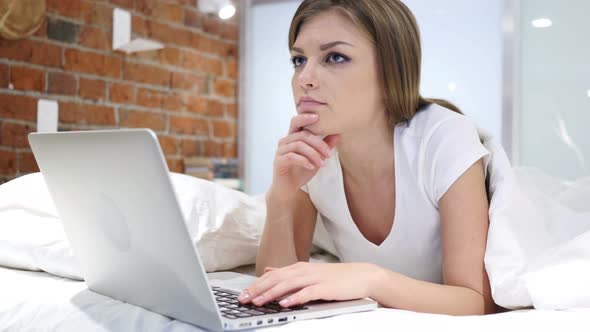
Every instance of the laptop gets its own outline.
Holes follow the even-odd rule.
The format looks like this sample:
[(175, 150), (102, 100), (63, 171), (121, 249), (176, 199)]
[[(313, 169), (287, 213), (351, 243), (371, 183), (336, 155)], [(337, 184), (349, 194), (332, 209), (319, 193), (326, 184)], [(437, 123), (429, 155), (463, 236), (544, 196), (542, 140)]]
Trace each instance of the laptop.
[(237, 295), (256, 279), (250, 276), (232, 272), (206, 273), (196, 247), (190, 236), (172, 185), (165, 159), (154, 132), (149, 129), (109, 130), (29, 134), (29, 142), (63, 224), (64, 229), (90, 290), (127, 303), (142, 307), (151, 311), (214, 331), (246, 329), (281, 324), (296, 321), (375, 309), (378, 305), (370, 299), (336, 302), (315, 302), (284, 310), (275, 301), (265, 306), (241, 305), (237, 300)]

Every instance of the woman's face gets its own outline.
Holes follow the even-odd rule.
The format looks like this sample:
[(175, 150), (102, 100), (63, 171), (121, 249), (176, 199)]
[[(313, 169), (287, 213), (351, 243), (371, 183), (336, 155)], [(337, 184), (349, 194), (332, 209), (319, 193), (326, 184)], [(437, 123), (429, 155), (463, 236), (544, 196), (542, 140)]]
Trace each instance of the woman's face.
[[(332, 10), (314, 17), (302, 24), (300, 31), (291, 50), (294, 72), (292, 80), (293, 93), (298, 113), (315, 113), (319, 115), (319, 121), (305, 128), (316, 135), (343, 134), (381, 124), (386, 120), (385, 108), (375, 48), (364, 32), (355, 25), (345, 14), (338, 10)], [(301, 98), (312, 98), (321, 103), (301, 102)]]

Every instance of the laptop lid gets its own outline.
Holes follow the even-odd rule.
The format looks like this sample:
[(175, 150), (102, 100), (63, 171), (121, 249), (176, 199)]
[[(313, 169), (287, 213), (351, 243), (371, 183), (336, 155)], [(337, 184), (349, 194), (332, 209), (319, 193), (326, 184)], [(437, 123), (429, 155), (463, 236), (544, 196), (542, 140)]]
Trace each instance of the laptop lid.
[(110, 130), (29, 134), (29, 139), (33, 152), (63, 224), (65, 232), (81, 268), (88, 286), (93, 291), (187, 322), (213, 330), (223, 330), (223, 325), (200, 258), (190, 237), (169, 177), (167, 165), (154, 132), (148, 129), (127, 129), (123, 130)]

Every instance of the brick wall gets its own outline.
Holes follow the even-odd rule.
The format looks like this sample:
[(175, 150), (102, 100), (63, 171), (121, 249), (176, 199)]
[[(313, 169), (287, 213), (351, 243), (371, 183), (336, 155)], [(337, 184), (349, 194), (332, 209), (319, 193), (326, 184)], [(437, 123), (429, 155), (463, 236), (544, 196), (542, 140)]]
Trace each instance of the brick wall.
[[(41, 98), (57, 100), (59, 104), (59, 131), (116, 128), (149, 127), (157, 133), (171, 171), (183, 172), (183, 158), (193, 156), (237, 157), (237, 51), (238, 23), (236, 18), (226, 21), (199, 13), (194, 0), (47, 0), (46, 22), (35, 35), (18, 41), (0, 40), (0, 183), (24, 174), (39, 171), (25, 136), (30, 132), (36, 131), (37, 100)], [(133, 36), (148, 37), (162, 42), (165, 46), (162, 50), (126, 55), (112, 50), (112, 13), (115, 6), (132, 11)]]

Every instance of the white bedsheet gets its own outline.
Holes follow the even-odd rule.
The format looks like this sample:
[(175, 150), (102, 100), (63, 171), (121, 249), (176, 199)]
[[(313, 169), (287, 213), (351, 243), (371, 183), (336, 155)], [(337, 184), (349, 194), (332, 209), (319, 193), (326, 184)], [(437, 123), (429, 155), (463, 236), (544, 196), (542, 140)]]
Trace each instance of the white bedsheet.
[[(84, 283), (54, 276), (46, 273), (0, 268), (0, 331), (176, 331), (201, 331), (197, 327), (170, 319), (150, 311), (111, 299), (88, 290)], [(536, 331), (540, 330), (587, 331), (590, 324), (590, 309), (574, 311), (555, 311), (525, 310), (485, 316), (459, 317), (415, 313), (391, 309), (379, 309), (372, 312), (353, 314), (292, 323), (283, 326), (260, 329), (264, 331), (284, 330), (289, 331), (320, 331), (388, 330), (451, 331), (455, 332), (468, 331)]]

